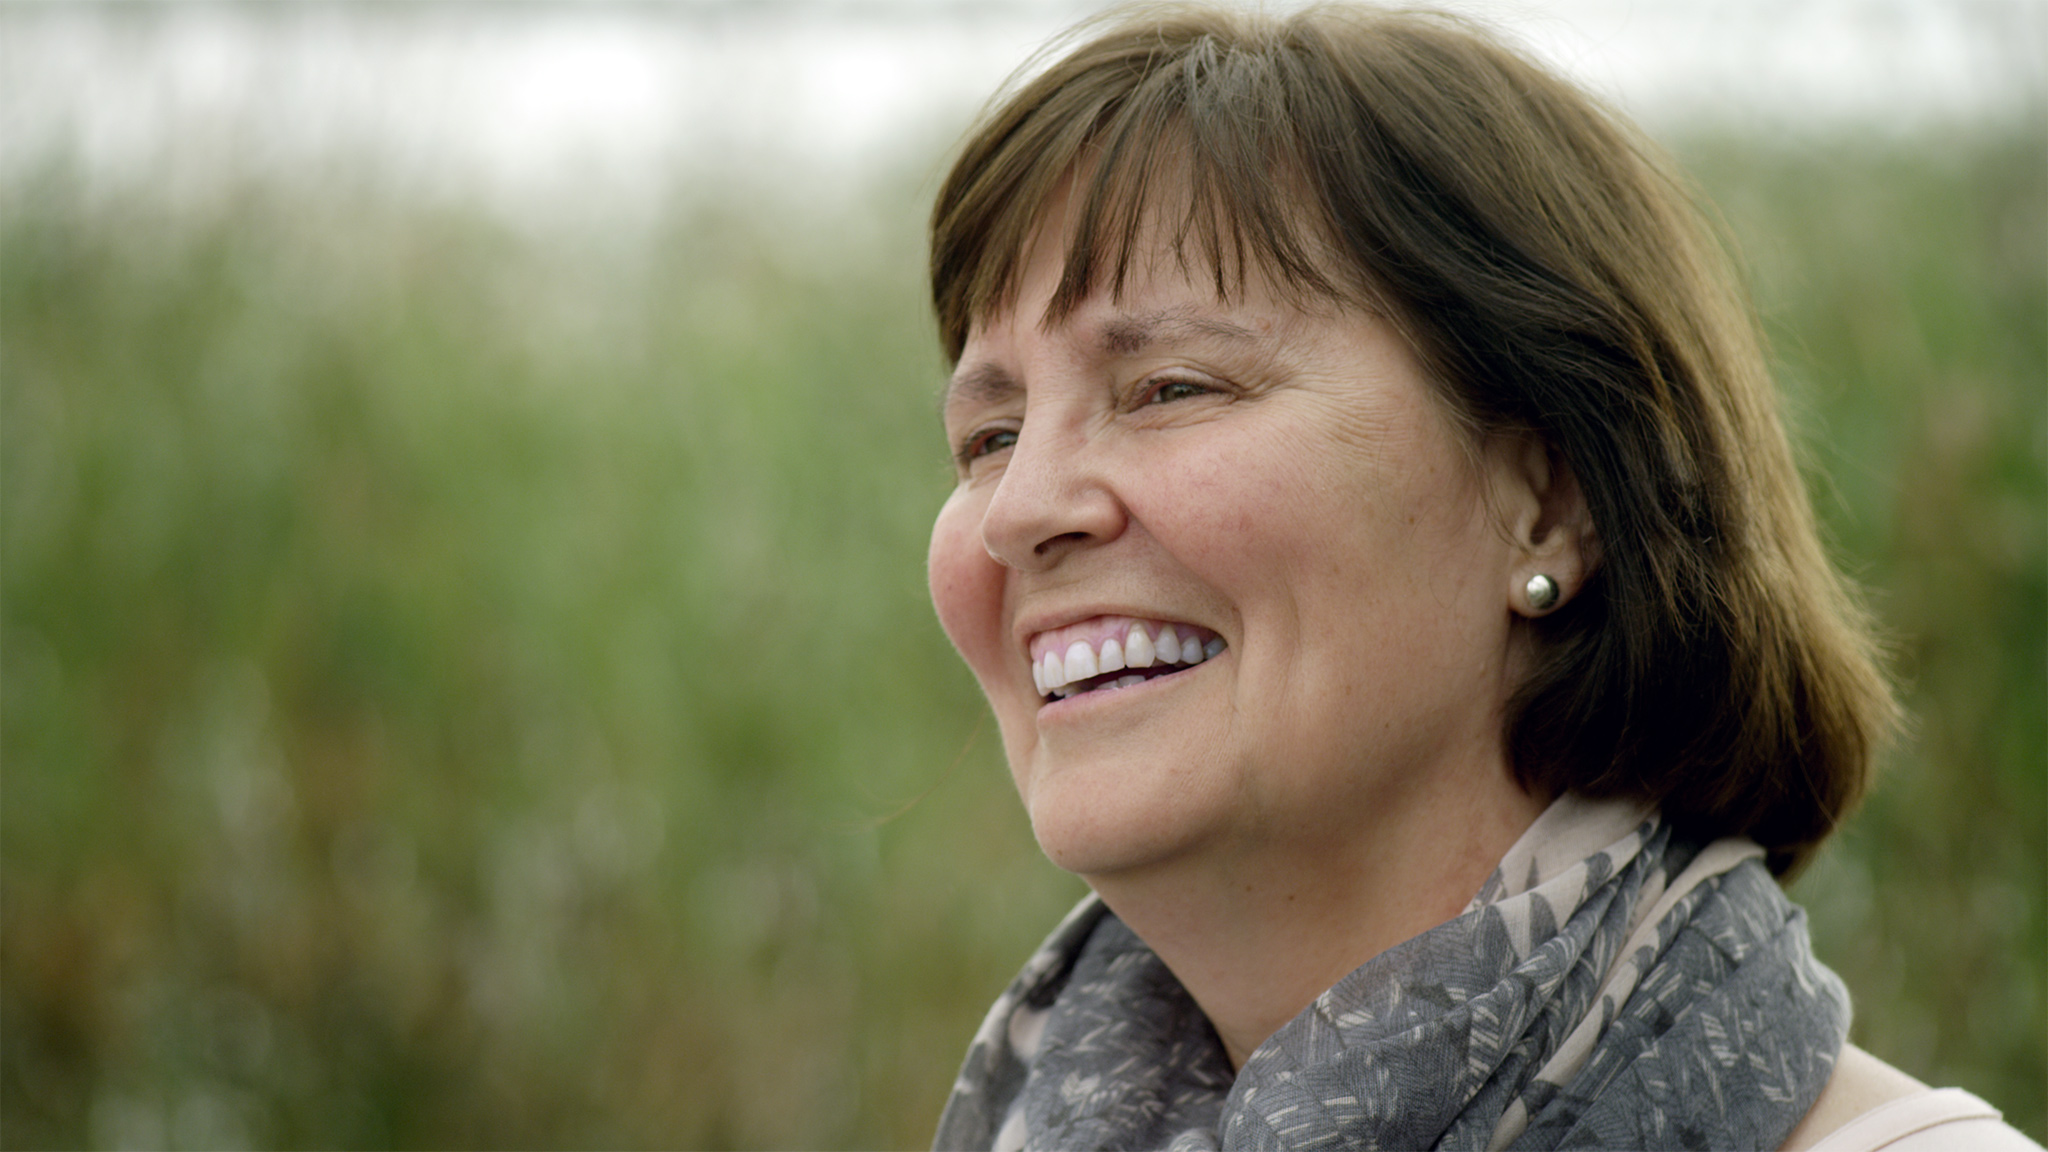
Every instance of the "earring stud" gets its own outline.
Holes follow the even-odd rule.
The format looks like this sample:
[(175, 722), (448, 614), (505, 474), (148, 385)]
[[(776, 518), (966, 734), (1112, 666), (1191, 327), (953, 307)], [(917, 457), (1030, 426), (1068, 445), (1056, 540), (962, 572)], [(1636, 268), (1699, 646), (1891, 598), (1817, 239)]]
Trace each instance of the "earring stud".
[(1538, 574), (1531, 577), (1526, 584), (1525, 590), (1531, 609), (1539, 612), (1549, 609), (1558, 602), (1560, 591), (1558, 585), (1549, 575)]

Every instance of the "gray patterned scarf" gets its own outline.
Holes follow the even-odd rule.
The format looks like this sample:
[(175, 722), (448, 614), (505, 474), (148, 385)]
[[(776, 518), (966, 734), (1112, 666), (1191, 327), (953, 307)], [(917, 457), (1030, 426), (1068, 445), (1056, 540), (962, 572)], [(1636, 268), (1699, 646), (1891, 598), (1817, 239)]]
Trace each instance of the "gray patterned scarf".
[(1811, 955), (1802, 911), (1785, 900), (1750, 840), (1687, 843), (1642, 806), (1564, 797), (1551, 806), (1511, 849), (1463, 914), (1376, 957), (1338, 983), (1257, 1049), (1235, 1076), (1208, 1020), (1156, 955), (1092, 895), (1060, 925), (990, 1012), (971, 1048), (934, 1140), (937, 1149), (1330, 1149), (1777, 1148), (1825, 1087), (1846, 1032), (1850, 1009), (1843, 985)]

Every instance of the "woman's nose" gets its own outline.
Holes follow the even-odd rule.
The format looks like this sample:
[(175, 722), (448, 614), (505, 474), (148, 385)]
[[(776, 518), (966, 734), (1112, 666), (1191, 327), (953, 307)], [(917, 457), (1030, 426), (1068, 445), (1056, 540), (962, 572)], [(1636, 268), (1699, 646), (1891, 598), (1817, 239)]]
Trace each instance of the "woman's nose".
[(1115, 494), (1105, 461), (1084, 433), (1059, 434), (1026, 427), (1020, 434), (983, 516), (982, 529), (984, 544), (990, 555), (1004, 566), (1023, 571), (1049, 570), (1072, 552), (1112, 540), (1124, 530), (1126, 513)]

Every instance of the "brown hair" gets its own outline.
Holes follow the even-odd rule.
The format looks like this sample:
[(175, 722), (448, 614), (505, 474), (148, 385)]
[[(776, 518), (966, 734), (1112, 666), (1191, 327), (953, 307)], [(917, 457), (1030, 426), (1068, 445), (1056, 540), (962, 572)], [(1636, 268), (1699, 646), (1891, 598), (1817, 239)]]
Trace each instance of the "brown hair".
[(1180, 212), (1168, 233), (1182, 262), (1199, 255), (1225, 298), (1255, 269), (1286, 290), (1365, 306), (1392, 317), (1414, 344), (1448, 408), (1474, 436), (1503, 431), (1538, 434), (1576, 476), (1597, 528), (1599, 567), (1566, 607), (1536, 621), (1539, 659), (1508, 707), (1506, 742), (1518, 778), (1537, 791), (1639, 796), (1660, 802), (1668, 819), (1707, 834), (1751, 834), (1780, 874), (1799, 865), (1857, 801), (1895, 711), (1865, 616), (1822, 550), (1752, 320), (1717, 245), (1667, 164), (1617, 116), (1469, 23), (1439, 14), (1326, 6), (1283, 17), (1184, 4), (1135, 9), (1078, 31), (1086, 40), (1000, 101), (972, 134), (938, 196), (932, 217), (931, 284), (946, 354), (957, 362), (971, 324), (1010, 302), (1031, 234), (1061, 183), (1074, 177), (1077, 214), (1049, 321), (1103, 285), (1120, 292), (1148, 213)]

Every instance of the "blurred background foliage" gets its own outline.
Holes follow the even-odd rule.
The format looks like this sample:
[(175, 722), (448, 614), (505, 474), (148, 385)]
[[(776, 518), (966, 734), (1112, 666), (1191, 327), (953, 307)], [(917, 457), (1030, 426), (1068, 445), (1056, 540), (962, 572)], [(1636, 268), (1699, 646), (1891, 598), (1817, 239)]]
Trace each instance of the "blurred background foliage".
[[(943, 372), (923, 300), (921, 222), (942, 147), (853, 193), (681, 179), (645, 214), (541, 225), (359, 179), (348, 167), (224, 176), (202, 197), (92, 181), (61, 154), (18, 169), (0, 204), (0, 1134), (6, 1147), (898, 1147), (924, 1144), (978, 1017), (1080, 888), (1036, 854), (974, 686), (931, 618), (921, 572), (927, 524), (951, 483), (933, 405)], [(1779, 137), (1694, 132), (1678, 149), (1720, 208), (1750, 269), (1840, 560), (1872, 589), (1916, 723), (1865, 809), (1793, 889), (1811, 910), (1819, 953), (1855, 991), (1857, 1040), (1925, 1080), (1974, 1089), (2039, 1140), (2044, 1128), (2044, 822), (2048, 822), (2048, 385), (2048, 123), (2033, 117), (1972, 131)]]

